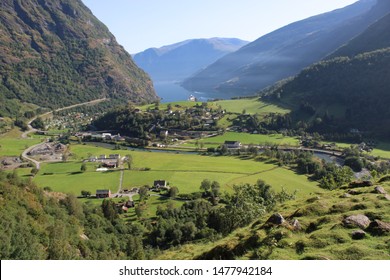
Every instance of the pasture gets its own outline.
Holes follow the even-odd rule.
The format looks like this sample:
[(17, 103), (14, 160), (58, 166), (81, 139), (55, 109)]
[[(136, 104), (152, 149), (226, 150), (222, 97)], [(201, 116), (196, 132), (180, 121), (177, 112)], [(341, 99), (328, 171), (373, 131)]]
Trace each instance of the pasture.
[(13, 156), (17, 157), (21, 155), (23, 151), (29, 147), (39, 143), (41, 142), (41, 139), (34, 138), (34, 139), (30, 138), (26, 139), (21, 138), (21, 132), (17, 129), (13, 129), (13, 130), (0, 136), (0, 157), (3, 156)]
[(216, 106), (220, 106), (225, 110), (230, 113), (234, 113), (241, 114), (244, 110), (249, 114), (258, 114), (262, 115), (270, 113), (275, 113), (286, 114), (290, 112), (290, 110), (286, 109), (270, 103), (266, 103), (262, 101), (257, 98), (252, 98), (250, 99), (224, 100), (214, 102), (210, 102), (210, 104), (215, 104)]
[[(268, 135), (256, 134), (243, 133), (233, 132), (226, 132), (225, 134), (213, 137), (200, 139), (197, 143), (203, 143), (205, 147), (216, 147), (223, 144), (226, 141), (238, 141), (245, 145), (253, 144), (256, 145), (261, 144), (272, 145), (276, 145), (299, 146), (299, 138), (289, 137), (284, 136), (281, 134), (272, 134)], [(196, 141), (188, 141), (184, 146), (188, 147), (192, 146), (195, 147)]]
[[(232, 156), (205, 156), (194, 154), (181, 154), (135, 151), (115, 151), (90, 145), (71, 145), (71, 150), (77, 159), (69, 162), (51, 163), (43, 164), (42, 168), (34, 180), (41, 187), (49, 186), (55, 191), (79, 195), (83, 189), (93, 193), (98, 189), (109, 189), (113, 192), (118, 191), (120, 171), (96, 172), (97, 163), (88, 163), (86, 172), (80, 172), (81, 163), (80, 159), (85, 158), (89, 155), (95, 155), (115, 153), (121, 153), (122, 157), (129, 153), (133, 159), (132, 170), (124, 170), (123, 188), (138, 187), (144, 185), (152, 185), (154, 180), (162, 179), (179, 188), (179, 194), (198, 192), (201, 181), (207, 179), (221, 183), (221, 191), (231, 192), (234, 185), (245, 183), (254, 183), (260, 178), (278, 190), (284, 188), (290, 192), (307, 193), (315, 192), (320, 190), (316, 183), (308, 180), (306, 176), (297, 174), (290, 170), (282, 168), (270, 163), (261, 162), (250, 159), (242, 159)], [(147, 168), (148, 171), (140, 171)]]

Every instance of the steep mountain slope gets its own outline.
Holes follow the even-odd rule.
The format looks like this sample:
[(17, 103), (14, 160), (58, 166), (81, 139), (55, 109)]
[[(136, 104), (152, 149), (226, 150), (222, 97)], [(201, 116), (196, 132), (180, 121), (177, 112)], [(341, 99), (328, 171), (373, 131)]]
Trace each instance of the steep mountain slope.
[(294, 23), (262, 37), (237, 51), (222, 58), (204, 70), (184, 82), (183, 86), (188, 89), (200, 91), (218, 91), (226, 94), (243, 95), (263, 89), (281, 79), (294, 75), (305, 67), (326, 57), (348, 41), (362, 32), (371, 24), (385, 15), (390, 11), (390, 2), (383, 0), (364, 0), (335, 11), (327, 13)]
[[(114, 37), (109, 31), (91, 12), (80, 0), (55, 0), (51, 1), (41, 0), (5, 0), (1, 2), (0, 17), (0, 100), (8, 102), (13, 99), (36, 104), (40, 106), (54, 108), (99, 98), (104, 97), (109, 97), (120, 100), (131, 100), (135, 102), (148, 102), (157, 99), (150, 78), (135, 65), (130, 56), (116, 41)], [(11, 114), (7, 107), (0, 109), (1, 114)]]
[(367, 30), (331, 55), (331, 59), (320, 62), (305, 69), (293, 79), (283, 85), (274, 87), (268, 94), (283, 102), (288, 102), (297, 108), (301, 104), (305, 104), (313, 109), (313, 114), (322, 118), (326, 113), (328, 121), (324, 121), (321, 125), (317, 125), (314, 129), (326, 132), (346, 132), (353, 128), (369, 133), (375, 136), (390, 137), (390, 115), (388, 109), (390, 105), (390, 73), (389, 69), (390, 61), (390, 13), (371, 26)]
[(369, 52), (380, 49), (390, 47), (390, 14), (388, 14), (373, 24), (366, 30), (361, 34), (350, 41), (332, 54), (330, 58), (345, 56), (352, 57), (360, 53)]
[(212, 38), (210, 39), (196, 39), (188, 40), (175, 44), (158, 48), (151, 48), (135, 55), (134, 60), (138, 66), (145, 70), (154, 80), (175, 81), (179, 81), (188, 77), (198, 71), (201, 70), (223, 56), (237, 50), (249, 42), (233, 38)]

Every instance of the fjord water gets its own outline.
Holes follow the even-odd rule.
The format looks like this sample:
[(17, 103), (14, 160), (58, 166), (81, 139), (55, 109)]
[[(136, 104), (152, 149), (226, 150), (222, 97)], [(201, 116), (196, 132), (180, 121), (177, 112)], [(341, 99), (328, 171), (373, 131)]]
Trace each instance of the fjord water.
[(180, 86), (179, 82), (175, 81), (154, 81), (154, 87), (157, 94), (162, 100), (161, 101), (165, 103), (170, 102), (183, 101), (188, 100), (191, 95), (195, 96), (199, 101), (205, 101), (214, 98), (211, 94), (202, 93), (198, 92), (192, 92), (187, 90)]
[(206, 101), (216, 99), (229, 99), (237, 95), (226, 93), (212, 92), (208, 92), (190, 91), (180, 86), (180, 82), (176, 81), (158, 81), (154, 80), (154, 88), (157, 94), (161, 99), (163, 103), (171, 102), (184, 101), (188, 100), (191, 95), (195, 97), (199, 101)]

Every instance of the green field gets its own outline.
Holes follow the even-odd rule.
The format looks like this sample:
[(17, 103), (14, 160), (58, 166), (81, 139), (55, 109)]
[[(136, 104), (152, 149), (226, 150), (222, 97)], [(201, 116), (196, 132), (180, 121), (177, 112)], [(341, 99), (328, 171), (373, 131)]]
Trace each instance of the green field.
[(211, 103), (221, 107), (228, 112), (241, 114), (245, 110), (249, 114), (262, 114), (275, 113), (286, 114), (290, 112), (290, 110), (283, 108), (273, 104), (263, 102), (258, 99), (260, 98), (255, 98), (251, 99), (226, 100), (211, 102)]
[(34, 179), (35, 183), (42, 187), (50, 187), (53, 191), (67, 193), (71, 193), (79, 196), (82, 190), (90, 191), (93, 195), (97, 189), (109, 189), (113, 192), (118, 191), (119, 184), (120, 172), (95, 172), (94, 165), (89, 165), (86, 173), (80, 173), (81, 162), (68, 162), (64, 163), (60, 162), (61, 163), (50, 163), (41, 165), (41, 169), (38, 174)]
[[(235, 132), (228, 132), (223, 135), (218, 136), (214, 137), (206, 138), (199, 140), (199, 142), (203, 142), (205, 144), (216, 144), (220, 145), (227, 141), (240, 141), (243, 145), (254, 144), (259, 144), (280, 145), (284, 145), (295, 146), (299, 145), (299, 138), (289, 137), (284, 136), (281, 134), (272, 134), (268, 135), (256, 134), (241, 133)], [(195, 144), (195, 140), (189, 143)]]
[[(195, 154), (180, 154), (134, 151), (116, 151), (122, 155), (131, 154), (133, 158), (133, 170), (124, 170), (123, 189), (145, 185), (152, 185), (154, 180), (167, 180), (171, 186), (177, 186), (181, 194), (198, 192), (201, 181), (207, 179), (218, 181), (222, 187), (222, 191), (231, 191), (234, 185), (244, 183), (255, 183), (258, 179), (262, 179), (271, 185), (277, 190), (284, 188), (291, 192), (296, 190), (300, 193), (312, 193), (320, 190), (315, 182), (309, 181), (306, 176), (298, 175), (292, 171), (277, 166), (272, 164), (234, 157), (203, 156)], [(77, 160), (72, 162), (43, 164), (42, 168), (34, 180), (41, 187), (49, 186), (55, 191), (79, 195), (82, 190), (87, 190), (93, 193), (98, 189), (107, 188), (118, 191), (120, 172), (95, 172), (96, 164), (89, 163), (85, 173), (80, 173), (81, 162)], [(71, 151), (80, 159), (90, 154), (95, 155), (114, 153), (113, 150), (87, 145), (71, 145)], [(149, 168), (149, 171), (139, 171), (143, 168)]]
[(380, 142), (374, 149), (370, 154), (375, 155), (373, 156), (378, 156), (383, 158), (390, 159), (390, 143)]
[(41, 142), (41, 139), (23, 139), (22, 140), (20, 131), (16, 129), (15, 129), (5, 134), (1, 135), (0, 136), (0, 157), (3, 156), (14, 156), (16, 157), (21, 155), (23, 151), (29, 147), (39, 143)]

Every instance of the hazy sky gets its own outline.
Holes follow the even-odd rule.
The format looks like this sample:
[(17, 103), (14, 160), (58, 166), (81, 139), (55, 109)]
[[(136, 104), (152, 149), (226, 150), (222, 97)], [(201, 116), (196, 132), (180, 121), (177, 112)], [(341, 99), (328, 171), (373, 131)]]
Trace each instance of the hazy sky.
[(292, 22), (349, 5), (358, 0), (82, 0), (102, 22), (106, 24), (111, 31), (116, 37), (119, 43), (125, 47), (127, 51), (133, 54), (151, 47), (159, 47), (179, 42), (188, 39), (200, 38), (223, 37), (239, 38), (244, 40), (253, 41), (263, 35)]

